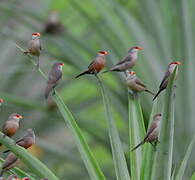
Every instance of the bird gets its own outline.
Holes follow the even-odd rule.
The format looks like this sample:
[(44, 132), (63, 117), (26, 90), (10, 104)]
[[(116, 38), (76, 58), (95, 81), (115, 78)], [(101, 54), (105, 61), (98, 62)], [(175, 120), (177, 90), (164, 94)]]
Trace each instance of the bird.
[(8, 180), (19, 180), (19, 178), (14, 174), (10, 175), (7, 179)]
[(76, 76), (75, 78), (77, 78), (86, 74), (92, 74), (96, 76), (105, 66), (106, 61), (105, 56), (108, 55), (108, 51), (98, 51), (97, 55), (93, 61), (89, 64), (88, 69)]
[[(28, 130), (27, 128), (27, 132), (24, 134), (23, 138), (22, 138), (17, 141), (16, 140), (16, 144), (26, 149), (27, 149), (33, 145), (34, 143), (35, 145), (35, 134), (33, 130), (34, 129), (29, 128)], [(7, 150), (2, 153), (7, 153), (11, 151), (9, 150)]]
[(49, 72), (47, 84), (45, 91), (45, 98), (47, 99), (49, 95), (53, 88), (54, 89), (57, 85), (58, 81), (62, 78), (62, 68), (64, 65), (64, 63), (58, 62), (59, 63), (54, 63), (50, 72)]
[(104, 73), (113, 71), (122, 72), (128, 70), (126, 69), (131, 69), (135, 66), (137, 59), (138, 55), (138, 51), (143, 50), (143, 48), (139, 46), (135, 46), (131, 47), (128, 51), (128, 55), (126, 56), (120, 61), (116, 64), (109, 70), (102, 72)]
[[(174, 71), (174, 70), (177, 65), (181, 65), (181, 62), (177, 61), (175, 62), (173, 62), (169, 63), (169, 64), (163, 78), (159, 87), (159, 89), (155, 96), (154, 96), (153, 100), (155, 100), (157, 97), (161, 92), (161, 91), (165, 90), (168, 84), (168, 81), (170, 76)], [(176, 78), (174, 79), (177, 79), (178, 74), (178, 70), (176, 73)]]
[(162, 114), (160, 113), (156, 114), (155, 114), (153, 118), (153, 120), (149, 129), (145, 137), (144, 136), (144, 140), (139, 143), (138, 145), (131, 149), (131, 151), (134, 151), (135, 150), (140, 146), (147, 142), (151, 143), (151, 145), (154, 141), (155, 143), (158, 142), (158, 138), (159, 132), (160, 122), (162, 118)]
[(28, 43), (28, 47), (27, 50), (23, 53), (26, 54), (30, 54), (37, 57), (38, 58), (37, 61), (37, 66), (39, 69), (39, 59), (41, 51), (42, 50), (40, 38), (41, 34), (38, 32), (34, 32), (36, 33), (32, 33), (31, 40), (30, 39)]
[(2, 177), (4, 173), (5, 172), (14, 167), (19, 161), (18, 157), (13, 153), (12, 152), (8, 154), (3, 164), (2, 163), (2, 168), (0, 172), (0, 177)]
[[(3, 124), (2, 129), (3, 134), (4, 132), (4, 136), (12, 137), (12, 136), (16, 134), (17, 130), (19, 129), (19, 125), (20, 119), (24, 118), (19, 114), (17, 113), (12, 113), (9, 117), (7, 121)], [(0, 145), (1, 147), (1, 143)]]
[(127, 85), (129, 89), (135, 92), (141, 92), (145, 91), (153, 95), (154, 97), (154, 93), (147, 89), (146, 85), (143, 84), (139, 78), (137, 78), (136, 73), (133, 71), (127, 71), (126, 75), (127, 74), (126, 80), (127, 84)]

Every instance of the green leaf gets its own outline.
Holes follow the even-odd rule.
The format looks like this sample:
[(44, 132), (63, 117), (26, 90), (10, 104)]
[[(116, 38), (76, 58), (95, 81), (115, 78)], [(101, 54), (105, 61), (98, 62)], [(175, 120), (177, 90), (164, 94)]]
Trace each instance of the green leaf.
[(108, 127), (108, 131), (111, 145), (113, 158), (114, 163), (115, 171), (117, 178), (117, 180), (130, 180), (130, 178), (124, 153), (118, 132), (116, 126), (116, 125), (112, 116), (112, 113), (110, 108), (111, 106), (105, 90), (103, 85), (101, 81), (99, 79), (99, 83), (103, 100), (105, 111), (107, 119)]
[(175, 97), (174, 90), (174, 81), (177, 69), (177, 67), (176, 67), (172, 75), (170, 76), (168, 86), (166, 90), (166, 92), (164, 102), (161, 125), (160, 131), (159, 138), (160, 143), (158, 143), (154, 161), (153, 165), (152, 180), (165, 180), (163, 179), (170, 180), (171, 178), (172, 162), (173, 146), (174, 126), (174, 108), (175, 100), (174, 102)]
[[(90, 176), (92, 180), (105, 180), (104, 174), (102, 172), (97, 161), (94, 156), (87, 143), (87, 142), (84, 137), (72, 114), (67, 107), (58, 93), (55, 91), (56, 92), (54, 96), (53, 97), (62, 115), (70, 130), (71, 130), (74, 137), (82, 158), (84, 162)], [(46, 80), (46, 76), (44, 73), (40, 68), (39, 70), (38, 70), (40, 73)], [(19, 46), (20, 45), (15, 44), (17, 48), (19, 48), (23, 53), (24, 51), (24, 49)], [(36, 65), (30, 56), (28, 56), (32, 63), (33, 64), (36, 66)]]
[(99, 166), (97, 161), (94, 156), (87, 143), (87, 142), (84, 137), (72, 114), (64, 103), (63, 101), (57, 92), (56, 93), (53, 97), (63, 117), (69, 128), (72, 132), (74, 136), (76, 143), (81, 154), (81, 156), (84, 162), (90, 176), (92, 180), (105, 180), (105, 178)]
[(186, 168), (188, 159), (189, 159), (192, 149), (194, 145), (195, 139), (195, 134), (192, 139), (190, 144), (189, 145), (183, 160), (177, 173), (175, 180), (182, 180), (183, 178), (184, 172)]
[(0, 132), (0, 143), (1, 143), (14, 153), (18, 158), (28, 166), (30, 170), (34, 173), (40, 178), (46, 178), (54, 180), (59, 180), (44, 164), (32, 155), (25, 149), (24, 148), (17, 145), (15, 145), (15, 143), (12, 139), (8, 137), (4, 137), (4, 134)]
[[(131, 95), (128, 92), (129, 119), (129, 134), (130, 140), (129, 138), (130, 144), (130, 150), (143, 140), (144, 137), (146, 132), (145, 129), (144, 121), (142, 112), (140, 102), (138, 95), (139, 94), (135, 94)], [(135, 180), (140, 179), (140, 172), (142, 159), (143, 153), (143, 148), (142, 146), (138, 149), (132, 152), (130, 152), (131, 176), (132, 179)]]

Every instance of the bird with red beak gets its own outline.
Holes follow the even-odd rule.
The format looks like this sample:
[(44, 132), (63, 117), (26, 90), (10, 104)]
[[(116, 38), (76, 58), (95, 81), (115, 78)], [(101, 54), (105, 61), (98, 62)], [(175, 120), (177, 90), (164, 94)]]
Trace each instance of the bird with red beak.
[(109, 54), (108, 53), (107, 51), (99, 51), (97, 54), (97, 55), (93, 61), (92, 61), (88, 67), (89, 68), (75, 77), (76, 78), (77, 78), (86, 74), (91, 74), (97, 76), (97, 75), (105, 66), (106, 61), (105, 56)]
[(8, 154), (3, 164), (2, 163), (2, 168), (0, 172), (0, 177), (2, 177), (4, 173), (5, 172), (12, 168), (16, 166), (19, 161), (18, 157), (13, 153), (12, 152)]
[[(27, 129), (27, 131), (24, 136), (24, 137), (17, 141), (16, 140), (16, 144), (26, 149), (27, 149), (33, 145), (34, 143), (35, 145), (35, 134), (33, 130), (34, 129), (29, 128), (31, 129)], [(7, 150), (2, 153), (5, 153), (9, 152), (11, 151)]]
[(20, 119), (24, 118), (19, 114), (15, 113), (12, 113), (9, 117), (7, 121), (3, 124), (2, 128), (2, 132), (3, 132), (5, 136), (11, 137), (16, 134), (17, 130), (19, 129), (19, 125)]
[(161, 113), (157, 113), (159, 114), (154, 115), (154, 117), (150, 127), (145, 137), (144, 136), (144, 140), (142, 141), (135, 147), (130, 151), (132, 151), (136, 150), (136, 149), (145, 143), (148, 142), (152, 144), (154, 142), (155, 144), (154, 145), (158, 142), (158, 138), (160, 125), (160, 122), (162, 118), (162, 114)]
[(47, 86), (45, 90), (45, 98), (47, 99), (51, 91), (53, 90), (54, 94), (55, 93), (54, 89), (57, 85), (57, 84), (62, 77), (62, 68), (64, 65), (64, 63), (60, 63), (62, 62), (53, 64), (51, 71), (49, 73), (48, 77)]
[[(169, 64), (163, 78), (159, 87), (159, 89), (155, 96), (154, 96), (153, 100), (155, 100), (157, 97), (161, 92), (161, 91), (165, 90), (168, 84), (168, 82), (170, 75), (175, 71), (173, 70), (177, 67), (175, 66), (181, 65), (181, 62), (177, 61), (175, 62), (173, 62), (169, 63)], [(178, 73), (178, 69), (176, 73), (175, 79), (177, 79)]]
[(128, 88), (134, 92), (142, 92), (144, 91), (149, 93), (153, 95), (154, 95), (154, 93), (148, 90), (146, 86), (146, 84), (145, 86), (139, 78), (138, 79), (135, 72), (133, 71), (127, 71), (127, 75), (126, 80)]
[(37, 61), (37, 66), (39, 69), (39, 57), (42, 49), (40, 39), (41, 34), (37, 32), (33, 33), (32, 32), (31, 41), (30, 39), (28, 43), (28, 47), (27, 51), (24, 52), (24, 54), (30, 54), (37, 57), (38, 58)]
[(109, 70), (104, 72), (104, 73), (114, 71), (121, 72), (125, 71), (129, 69), (132, 69), (135, 65), (137, 60), (138, 54), (139, 51), (142, 50), (143, 50), (143, 48), (139, 46), (135, 46), (131, 48), (128, 51), (128, 55), (126, 56), (120, 61), (116, 64)]

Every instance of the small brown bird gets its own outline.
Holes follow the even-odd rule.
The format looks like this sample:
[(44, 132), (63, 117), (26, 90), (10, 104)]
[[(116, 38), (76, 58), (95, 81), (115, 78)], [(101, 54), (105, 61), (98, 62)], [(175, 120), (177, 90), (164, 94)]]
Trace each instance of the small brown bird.
[(139, 78), (137, 78), (136, 73), (134, 71), (130, 71), (130, 73), (128, 70), (126, 80), (128, 88), (133, 91), (136, 92), (141, 92), (145, 91), (153, 95), (154, 95), (154, 93), (148, 90), (146, 86), (146, 85), (143, 84)]
[(152, 122), (150, 127), (143, 141), (142, 141), (135, 147), (130, 151), (132, 151), (136, 150), (138, 147), (147, 142), (151, 143), (151, 145), (154, 141), (156, 143), (158, 142), (158, 138), (159, 132), (160, 122), (162, 118), (162, 114), (161, 113), (157, 113), (159, 114), (154, 115), (153, 122)]
[(12, 137), (17, 131), (19, 127), (19, 123), (20, 119), (24, 118), (19, 114), (15, 113), (12, 113), (9, 117), (7, 121), (3, 124), (2, 128), (2, 132), (3, 132), (5, 136)]
[(2, 177), (4, 172), (5, 172), (14, 167), (15, 165), (16, 167), (16, 165), (19, 161), (18, 157), (13, 153), (12, 152), (8, 154), (6, 158), (4, 163), (2, 164), (2, 168), (0, 172), (0, 177)]
[(30, 54), (37, 57), (38, 58), (37, 62), (37, 66), (39, 69), (39, 57), (42, 49), (40, 39), (41, 34), (37, 32), (33, 33), (32, 34), (31, 40), (28, 42), (28, 47), (27, 51), (24, 52), (24, 54)]
[(142, 50), (143, 48), (139, 46), (135, 46), (131, 48), (130, 48), (128, 52), (128, 55), (125, 57), (111, 68), (110, 70), (106, 71), (104, 71), (104, 73), (114, 71), (119, 71), (117, 72), (126, 71), (128, 69), (134, 68), (132, 67), (135, 66), (136, 60), (137, 62), (138, 51)]
[[(35, 145), (35, 134), (34, 132), (31, 128), (26, 130), (28, 131), (25, 133), (24, 137), (17, 141), (16, 140), (16, 144), (26, 149), (27, 149), (33, 145), (34, 143)], [(5, 153), (10, 152), (10, 150), (7, 150), (2, 153)]]
[(57, 85), (58, 81), (61, 79), (62, 75), (62, 68), (64, 65), (64, 63), (56, 63), (54, 64), (53, 65), (51, 71), (49, 73), (48, 77), (47, 86), (45, 90), (45, 98), (47, 99), (49, 95), (53, 88), (54, 89)]
[(86, 74), (92, 74), (97, 75), (105, 66), (106, 61), (105, 56), (109, 53), (106, 51), (99, 51), (97, 54), (96, 58), (92, 61), (88, 67), (89, 68), (75, 77), (76, 78), (77, 78)]
[(8, 180), (19, 180), (19, 178), (14, 174), (10, 175), (7, 179)]
[[(168, 84), (168, 81), (170, 76), (174, 71), (174, 70), (177, 65), (181, 65), (181, 62), (177, 61), (176, 62), (172, 62), (168, 65), (167, 70), (164, 75), (163, 80), (162, 80), (160, 85), (159, 88), (158, 92), (156, 94), (153, 99), (154, 100), (155, 100), (162, 90), (163, 92), (164, 88), (165, 90)], [(176, 80), (178, 75), (178, 70), (176, 73)]]

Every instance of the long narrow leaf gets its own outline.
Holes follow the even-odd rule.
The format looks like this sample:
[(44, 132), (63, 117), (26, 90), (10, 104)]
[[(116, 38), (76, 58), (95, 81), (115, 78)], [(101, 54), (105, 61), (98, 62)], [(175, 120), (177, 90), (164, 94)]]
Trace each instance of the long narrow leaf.
[[(143, 116), (139, 100), (138, 94), (130, 95), (129, 93), (128, 98), (129, 114), (129, 127), (130, 147), (131, 149), (136, 146), (136, 145), (142, 141), (145, 135), (145, 129)], [(142, 148), (141, 146), (139, 149), (130, 153), (131, 175), (132, 179), (135, 180), (140, 179), (140, 173), (142, 157), (143, 153)]]
[(120, 139), (115, 123), (113, 119), (112, 114), (110, 107), (111, 107), (110, 103), (103, 85), (102, 82), (101, 83), (99, 79), (99, 83), (103, 100), (104, 105), (107, 119), (109, 136), (112, 150), (114, 165), (117, 178), (117, 180), (130, 180), (129, 172), (128, 171), (126, 162), (123, 149), (122, 150), (122, 145)]
[(182, 180), (183, 178), (184, 172), (186, 168), (188, 159), (189, 159), (191, 153), (195, 140), (195, 135), (194, 135), (190, 144), (187, 150), (184, 158), (177, 173), (177, 175), (175, 179), (176, 180)]
[(174, 81), (176, 73), (177, 67), (176, 67), (173, 74), (171, 76), (169, 80), (168, 87), (167, 87), (165, 96), (164, 105), (162, 116), (163, 116), (161, 123), (160, 133), (159, 138), (160, 142), (157, 146), (157, 152), (156, 152), (153, 166), (152, 179), (153, 180), (165, 180), (163, 179), (169, 180), (171, 179), (172, 159), (173, 146), (174, 126), (174, 103), (175, 105), (174, 96), (175, 96), (174, 91)]
[(15, 145), (15, 142), (11, 139), (7, 137), (4, 137), (4, 134), (0, 132), (0, 143), (1, 143), (14, 153), (22, 161), (39, 177), (42, 178), (46, 178), (54, 180), (59, 180), (44, 164), (28, 152), (28, 151), (21, 147), (17, 145)]
[[(87, 143), (87, 142), (84, 137), (72, 114), (67, 107), (58, 93), (56, 92), (54, 97), (53, 95), (53, 97), (65, 121), (73, 134), (74, 137), (82, 158), (84, 162), (90, 176), (92, 180), (105, 180), (104, 174), (102, 172), (97, 161), (94, 156)], [(46, 76), (42, 70), (40, 69), (38, 70), (43, 77), (46, 78)], [(24, 51), (24, 49), (19, 46), (16, 44), (15, 44), (17, 48), (19, 48), (23, 53)], [(30, 58), (31, 62), (35, 65), (36, 65), (32, 59)]]

